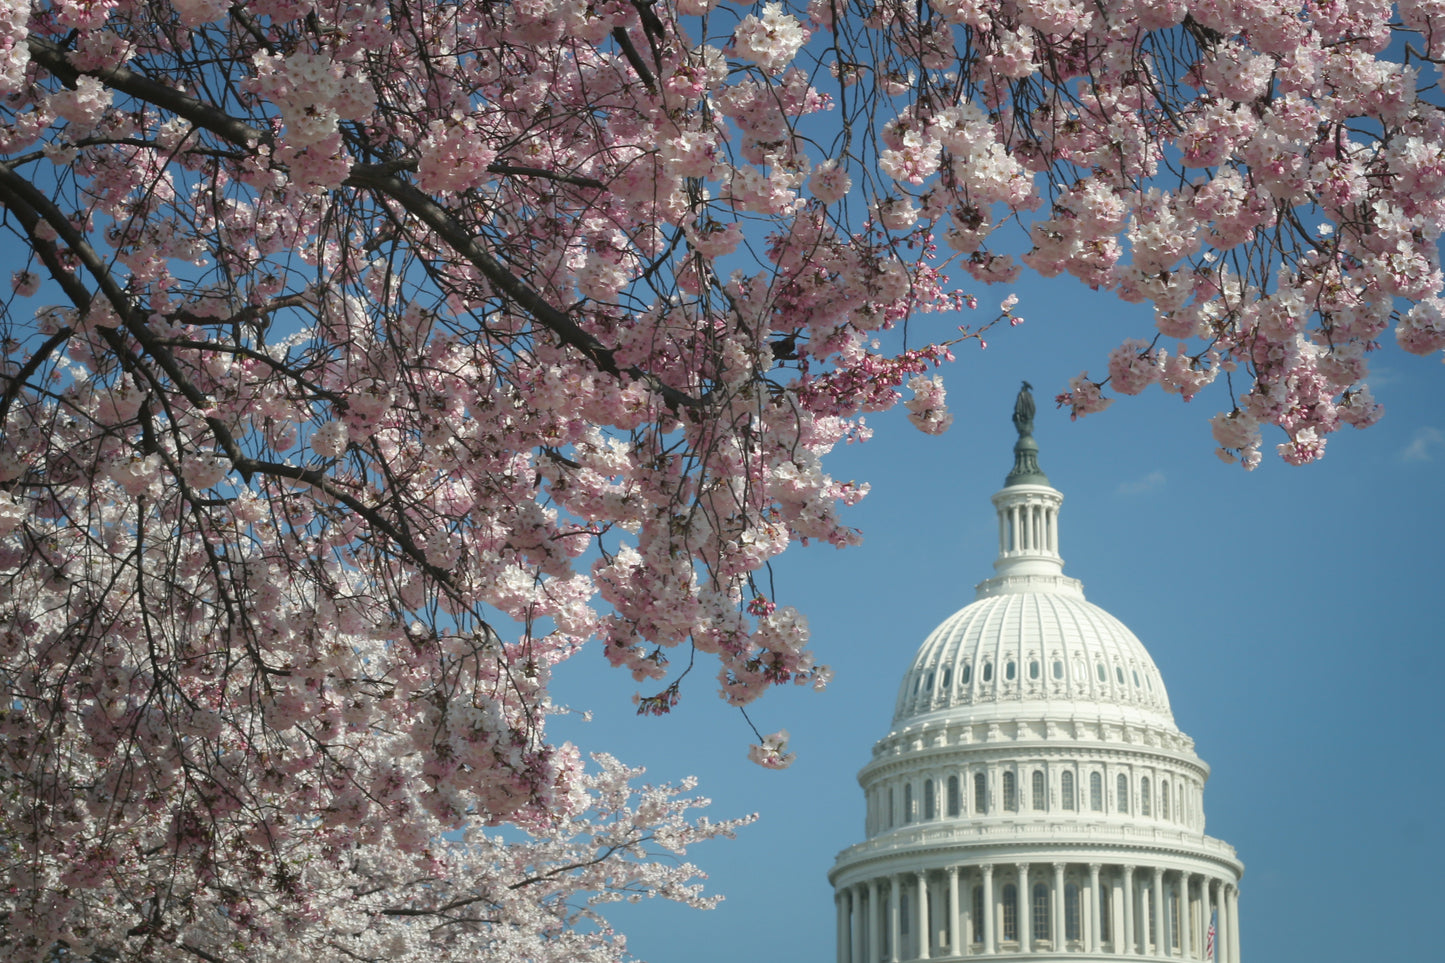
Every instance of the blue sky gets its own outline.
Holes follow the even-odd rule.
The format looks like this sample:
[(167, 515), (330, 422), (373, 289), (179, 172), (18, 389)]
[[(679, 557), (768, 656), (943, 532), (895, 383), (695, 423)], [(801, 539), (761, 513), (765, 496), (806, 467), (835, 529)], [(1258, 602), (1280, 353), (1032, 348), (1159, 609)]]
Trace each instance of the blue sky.
[[(1036, 385), (1041, 465), (1065, 496), (1060, 537), (1067, 573), (1083, 580), (1087, 596), (1128, 624), (1151, 651), (1168, 686), (1176, 720), (1214, 771), (1204, 793), (1208, 832), (1233, 844), (1246, 864), (1241, 897), (1242, 948), (1251, 959), (1355, 963), (1362, 945), (1378, 960), (1437, 957), (1432, 931), (1417, 922), (1439, 916), (1436, 867), (1445, 850), (1436, 804), (1445, 792), (1437, 735), (1445, 726), (1445, 663), (1438, 624), (1445, 595), (1445, 377), (1438, 358), (1414, 359), (1389, 346), (1375, 356), (1373, 387), (1388, 411), (1379, 426), (1335, 434), (1323, 463), (1292, 469), (1268, 454), (1252, 474), (1215, 459), (1207, 418), (1229, 404), (1221, 384), (1189, 404), (1155, 391), (1073, 424), (1047, 401), (1082, 369), (1102, 374), (1107, 353), (1122, 337), (1149, 333), (1148, 314), (1070, 282), (1024, 278), (1018, 286), (1025, 325), (994, 335), (986, 352), (966, 344), (946, 372), (956, 424), (940, 439), (920, 435), (897, 414), (875, 419), (875, 440), (836, 451), (831, 473), (874, 486), (850, 518), (866, 537), (860, 548), (794, 548), (777, 564), (779, 602), (797, 605), (810, 617), (815, 652), (838, 671), (828, 692), (779, 691), (752, 711), (760, 730), (790, 729), (799, 760), (788, 772), (764, 772), (744, 760), (750, 734), (743, 720), (714, 697), (710, 672), (688, 678), (680, 708), (662, 720), (632, 715), (632, 680), (586, 651), (558, 672), (557, 698), (597, 713), (590, 724), (565, 720), (553, 732), (612, 752), (664, 782), (696, 773), (717, 817), (759, 811), (762, 818), (733, 841), (710, 842), (690, 853), (727, 899), (716, 911), (700, 912), (655, 903), (621, 908), (613, 915), (636, 956), (657, 963), (732, 963), (740, 958), (827, 962), (834, 958), (834, 909), (826, 873), (838, 851), (862, 838), (863, 806), (855, 775), (889, 725), (898, 679), (931, 627), (973, 599), (973, 585), (990, 575), (997, 530), (990, 498), (1011, 466), (1013, 396), (1022, 378)], [(926, 318), (914, 336), (944, 337), (960, 319)], [(985, 291), (980, 298), (990, 306), (1005, 292)]]

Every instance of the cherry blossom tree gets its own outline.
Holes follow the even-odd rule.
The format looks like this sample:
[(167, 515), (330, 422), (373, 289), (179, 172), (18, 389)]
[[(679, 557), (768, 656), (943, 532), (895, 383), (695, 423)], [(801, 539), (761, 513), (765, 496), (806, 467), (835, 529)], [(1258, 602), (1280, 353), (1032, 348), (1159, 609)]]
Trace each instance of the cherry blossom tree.
[[(833, 445), (868, 437), (864, 416), (902, 402), (924, 432), (950, 423), (937, 365), (1012, 311), (964, 328), (938, 315), (977, 305), (966, 285), (1011, 284), (1024, 266), (1153, 304), (1157, 324), (1110, 355), (1107, 378), (1081, 375), (1059, 399), (1081, 415), (1154, 384), (1189, 399), (1218, 379), (1228, 407), (1213, 422), (1222, 456), (1256, 465), (1269, 428), (1289, 463), (1318, 459), (1330, 431), (1377, 420), (1365, 356), (1389, 330), (1414, 354), (1445, 348), (1438, 241), (1445, 204), (1445, 122), (1434, 91), (1445, 42), (1441, 1), (935, 0), (719, 6), (714, 0), (392, 0), (0, 0), (0, 203), (15, 259), (0, 372), (0, 945), (7, 959), (261, 960), (618, 959), (627, 950), (600, 913), (606, 901), (652, 895), (705, 904), (678, 852), (736, 826), (693, 818), (688, 790), (629, 789), (637, 773), (547, 738), (549, 673), (586, 647), (635, 677), (641, 712), (666, 713), (692, 669), (716, 674), (721, 698), (743, 708), (777, 684), (825, 685), (802, 614), (778, 602), (766, 565), (793, 541), (857, 542), (840, 511), (867, 491), (823, 470)], [(761, 765), (788, 764), (785, 732), (752, 746)]]

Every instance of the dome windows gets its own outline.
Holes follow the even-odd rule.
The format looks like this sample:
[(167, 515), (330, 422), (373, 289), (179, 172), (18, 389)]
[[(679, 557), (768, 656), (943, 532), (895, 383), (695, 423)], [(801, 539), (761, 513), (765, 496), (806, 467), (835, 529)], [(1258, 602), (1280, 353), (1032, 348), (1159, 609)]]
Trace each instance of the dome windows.
[(1015, 680), (1017, 672), (1016, 662), (1011, 659), (1005, 664), (1005, 681), (1011, 682)]
[(1032, 773), (1031, 782), (1032, 808), (1036, 811), (1044, 811), (1047, 807), (1047, 800), (1045, 776), (1042, 770), (1036, 770)]
[(1040, 678), (1041, 670), (1040, 662), (1036, 659), (1030, 661), (1029, 666), (1029, 676), (1030, 680), (1037, 680)]
[(971, 663), (965, 663), (962, 667), (960, 680), (962, 685), (969, 685), (971, 681)]
[(1003, 807), (1006, 812), (1018, 812), (1018, 797), (1015, 773), (1006, 770), (1003, 774)]
[(1137, 669), (1132, 669), (1133, 681), (1136, 688), (1141, 688), (1141, 683), (1139, 673)]
[(943, 667), (942, 680), (941, 686), (946, 694), (951, 688), (952, 676), (952, 665)]
[(923, 796), (923, 817), (925, 821), (930, 821), (936, 818), (936, 807), (934, 791), (934, 785), (933, 780), (929, 779), (924, 781)]
[(993, 668), (992, 663), (986, 661), (983, 666), (981, 678), (984, 683), (988, 683), (992, 681), (993, 675)]
[(1117, 681), (1119, 685), (1125, 685), (1125, 678), (1122, 666), (1115, 666)]
[(1090, 774), (1090, 807), (1092, 811), (1098, 812), (1102, 812), (1104, 808), (1102, 782), (1102, 775), (1098, 772), (1094, 772)]
[(1096, 664), (1096, 666), (1098, 681), (1102, 683), (1107, 682), (1107, 675), (1104, 663), (1100, 662)]
[(903, 792), (903, 807), (904, 823), (910, 823), (913, 821), (913, 796), (911, 784), (905, 784)]
[(960, 790), (959, 777), (955, 775), (950, 775), (947, 782), (946, 811), (948, 817), (956, 817), (960, 815)]
[(1061, 776), (1061, 805), (1064, 810), (1072, 812), (1075, 808), (1075, 794), (1074, 773), (1070, 771), (1064, 771)]
[(987, 796), (987, 788), (986, 773), (979, 772), (974, 775), (974, 810), (976, 814), (982, 815), (988, 813)]
[(1055, 659), (1052, 664), (1052, 676), (1054, 680), (1063, 680), (1064, 676), (1064, 663), (1062, 659)]
[(1162, 819), (1167, 820), (1170, 818), (1170, 807), (1169, 786), (1167, 782), (1161, 781), (1160, 786), (1159, 800), (1160, 804), (1160, 815)]
[(1120, 813), (1129, 813), (1129, 790), (1128, 779), (1126, 775), (1121, 773), (1117, 777), (1117, 811)]
[(1140, 782), (1141, 799), (1140, 802), (1140, 814), (1143, 816), (1151, 816), (1151, 810), (1150, 783), (1148, 777), (1143, 777)]

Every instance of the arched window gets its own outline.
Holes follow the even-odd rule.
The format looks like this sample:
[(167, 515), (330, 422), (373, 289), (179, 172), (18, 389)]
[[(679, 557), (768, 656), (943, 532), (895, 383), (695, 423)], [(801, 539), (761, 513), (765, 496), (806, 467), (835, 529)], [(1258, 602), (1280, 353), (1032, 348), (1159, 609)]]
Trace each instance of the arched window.
[(1117, 799), (1118, 803), (1117, 808), (1119, 813), (1125, 813), (1129, 812), (1129, 789), (1127, 775), (1120, 773), (1117, 778)]
[(992, 681), (993, 668), (991, 662), (985, 662), (982, 671), (982, 681), (987, 683)]
[(1016, 676), (1016, 664), (1013, 660), (1009, 660), (1006, 664), (1005, 669), (1005, 681), (1013, 681)]
[(965, 663), (962, 668), (961, 673), (961, 685), (968, 685), (971, 680), (971, 663)]
[(925, 687), (930, 693), (933, 689), (935, 674), (934, 670), (930, 670), (926, 679)]
[(950, 775), (947, 782), (947, 816), (956, 817), (960, 815), (960, 789), (958, 776)]
[(1033, 810), (1042, 811), (1046, 809), (1046, 789), (1044, 773), (1040, 770), (1035, 770), (1031, 777), (1032, 802)]
[(952, 670), (951, 666), (945, 666), (942, 675), (942, 688), (945, 693), (950, 689), (952, 678)]
[(1097, 772), (1090, 773), (1090, 805), (1092, 810), (1098, 812), (1102, 812), (1104, 807), (1103, 802), (1102, 779), (1101, 774)]
[(1151, 816), (1150, 783), (1148, 777), (1143, 777), (1140, 782), (1141, 798), (1140, 814), (1144, 816)]
[(1112, 942), (1112, 886), (1104, 881), (1099, 888), (1100, 920), (1099, 931), (1099, 937), (1101, 941)]
[(1069, 941), (1077, 941), (1081, 939), (1081, 914), (1079, 886), (1071, 882), (1065, 886), (1065, 904), (1064, 908), (1065, 932), (1065, 939)]
[(1116, 665), (1116, 676), (1118, 684), (1123, 685), (1125, 684), (1124, 672), (1121, 666)]
[(903, 794), (903, 814), (905, 823), (911, 823), (913, 820), (913, 797), (911, 784), (905, 784)]
[(1099, 682), (1107, 682), (1107, 676), (1105, 667), (1103, 663), (1100, 662), (1096, 664), (1097, 677)]
[(1018, 893), (1016, 885), (1012, 883), (1003, 885), (1002, 892), (1003, 926), (1002, 939), (1007, 942), (1016, 942), (1018, 938)]
[(894, 790), (891, 786), (888, 790), (888, 827), (891, 828), (896, 825), (895, 800)]
[(1064, 677), (1064, 662), (1060, 659), (1055, 659), (1052, 663), (1052, 675), (1055, 680), (1062, 680)]
[(1064, 771), (1061, 775), (1061, 805), (1064, 810), (1071, 811), (1075, 809), (1074, 774), (1070, 771)]
[(1049, 887), (1041, 882), (1033, 885), (1032, 890), (1032, 936), (1035, 941), (1048, 940), (1051, 932), (1050, 921), (1050, 908)]
[(1029, 677), (1031, 680), (1035, 680), (1039, 679), (1041, 670), (1039, 660), (1031, 660), (1029, 666)]
[(1159, 797), (1161, 810), (1160, 815), (1162, 819), (1166, 820), (1170, 819), (1170, 807), (1169, 784), (1165, 781), (1161, 781)]
[(984, 938), (984, 894), (982, 886), (974, 886), (972, 893), (972, 943), (981, 944)]
[(924, 792), (923, 804), (924, 814), (923, 818), (926, 820), (933, 820), (936, 816), (935, 806), (934, 785), (932, 779), (925, 780), (923, 792)]
[(973, 809), (975, 814), (982, 815), (987, 813), (987, 785), (986, 774), (982, 772), (977, 772), (974, 777), (974, 798)]
[(1007, 812), (1016, 812), (1018, 808), (1016, 778), (1013, 772), (1009, 771), (1003, 773), (1003, 809)]
[(1133, 669), (1132, 672), (1134, 684), (1137, 689), (1141, 684), (1139, 674), (1137, 669)]

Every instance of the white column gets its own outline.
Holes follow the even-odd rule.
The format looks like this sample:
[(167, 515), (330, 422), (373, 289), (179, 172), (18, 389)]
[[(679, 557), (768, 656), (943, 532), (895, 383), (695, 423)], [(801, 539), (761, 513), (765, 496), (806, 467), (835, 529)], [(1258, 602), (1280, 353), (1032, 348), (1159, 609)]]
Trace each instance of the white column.
[(851, 906), (852, 904), (850, 935), (850, 947), (849, 956), (852, 963), (862, 963), (863, 943), (863, 926), (862, 897), (861, 886), (850, 889)]
[(948, 875), (948, 929), (950, 940), (950, 953), (955, 956), (962, 956), (964, 952), (964, 943), (960, 918), (958, 875), (958, 866), (949, 866)]
[(1151, 897), (1154, 909), (1153, 916), (1155, 923), (1154, 935), (1156, 956), (1169, 957), (1169, 923), (1163, 885), (1163, 868), (1155, 866), (1151, 889)]
[(1101, 951), (1101, 919), (1100, 864), (1092, 862), (1089, 866), (1090, 879), (1089, 888), (1091, 904), (1090, 911), (1090, 920), (1091, 926), (1088, 941), (1089, 952), (1097, 954)]
[(1131, 866), (1124, 866), (1123, 928), (1122, 939), (1118, 942), (1122, 943), (1122, 951), (1124, 955), (1131, 955), (1135, 952), (1134, 901), (1133, 874), (1135, 868)]
[(1238, 891), (1236, 887), (1230, 886), (1227, 892), (1226, 902), (1229, 908), (1230, 924), (1229, 928), (1230, 950), (1230, 963), (1240, 963), (1239, 919), (1238, 914)]
[(1032, 920), (1031, 902), (1029, 890), (1029, 863), (1017, 864), (1018, 881), (1017, 894), (1019, 903), (1018, 910), (1020, 952), (1031, 952)]
[(837, 963), (857, 963), (857, 961), (851, 961), (847, 955), (848, 913), (849, 894), (847, 890), (839, 890), (835, 895), (835, 901), (837, 909)]
[(1181, 926), (1180, 937), (1180, 956), (1186, 960), (1195, 958), (1192, 949), (1192, 922), (1191, 873), (1181, 872), (1180, 877), (1179, 891), (1180, 921)]
[(878, 881), (874, 879), (868, 882), (868, 923), (867, 928), (868, 934), (868, 955), (866, 963), (881, 963), (882, 950), (881, 945), (881, 939), (883, 931), (883, 914), (878, 895)]
[(929, 905), (926, 872), (921, 871), (916, 874), (917, 884), (917, 909), (916, 913), (917, 929), (917, 959), (924, 960), (930, 958)]
[(986, 864), (981, 867), (982, 873), (983, 901), (983, 911), (982, 930), (985, 955), (992, 955), (996, 952), (995, 933), (996, 906), (994, 897), (993, 880), (993, 865)]
[(1228, 950), (1227, 940), (1230, 929), (1226, 904), (1226, 883), (1222, 880), (1218, 880), (1215, 907), (1216, 923), (1215, 956), (1218, 963), (1232, 962), (1232, 958)]
[(1066, 940), (1066, 922), (1065, 917), (1066, 907), (1064, 873), (1065, 865), (1061, 863), (1053, 863), (1053, 919), (1052, 934), (1053, 948), (1055, 952), (1060, 952), (1065, 948)]
[(899, 876), (889, 876), (889, 963), (899, 963), (899, 935)]

